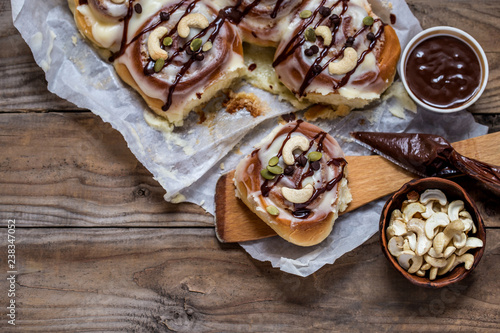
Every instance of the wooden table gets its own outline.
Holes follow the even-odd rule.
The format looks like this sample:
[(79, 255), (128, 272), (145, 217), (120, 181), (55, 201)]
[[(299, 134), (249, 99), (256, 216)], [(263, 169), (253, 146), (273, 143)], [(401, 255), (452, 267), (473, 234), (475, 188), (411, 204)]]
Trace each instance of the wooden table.
[[(374, 236), (363, 245), (309, 277), (302, 278), (281, 272), (268, 263), (254, 260), (238, 245), (220, 244), (215, 237), (212, 216), (194, 204), (170, 204), (163, 201), (164, 191), (128, 149), (120, 134), (87, 110), (82, 110), (48, 92), (43, 72), (34, 62), (30, 51), (12, 24), (9, 0), (0, 0), (0, 185), (1, 256), (0, 331), (108, 331), (167, 332), (234, 331), (318, 332), (416, 331), (427, 332), (447, 331), (488, 332), (500, 330), (500, 217), (499, 198), (486, 192), (476, 193), (488, 229), (486, 251), (481, 263), (471, 276), (454, 286), (438, 290), (415, 288), (390, 267), (379, 248), (378, 235)], [(490, 81), (484, 95), (470, 110), (478, 121), (489, 126), (492, 132), (500, 130), (500, 2), (496, 0), (407, 0), (424, 27), (447, 25), (463, 28), (477, 38), (486, 51), (490, 64)], [(8, 286), (5, 279), (7, 252), (7, 224), (9, 219), (15, 219), (17, 281), (15, 285), (16, 327), (7, 324)]]

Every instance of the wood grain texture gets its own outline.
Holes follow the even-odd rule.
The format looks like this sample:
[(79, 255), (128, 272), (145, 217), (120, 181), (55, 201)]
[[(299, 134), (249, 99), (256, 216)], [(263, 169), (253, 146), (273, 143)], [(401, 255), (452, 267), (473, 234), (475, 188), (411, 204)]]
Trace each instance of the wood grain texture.
[[(348, 184), (353, 199), (344, 213), (354, 210), (368, 203), (397, 191), (407, 182), (417, 177), (411, 173), (377, 155), (370, 156), (347, 156)], [(256, 215), (251, 212), (234, 194), (235, 189), (233, 181), (234, 170), (219, 178), (216, 188), (215, 203), (216, 207), (215, 218), (215, 226), (218, 239), (223, 242), (241, 242), (260, 239), (277, 235), (274, 231), (269, 227)], [(454, 148), (460, 153), (468, 157), (473, 158), (495, 165), (500, 165), (500, 132), (486, 135), (453, 143)], [(496, 209), (493, 215), (486, 213), (484, 207), (480, 205), (481, 213), (485, 216), (487, 225), (495, 225), (500, 219), (500, 208)], [(472, 191), (473, 199), (477, 191)], [(494, 200), (497, 195), (493, 195)], [(486, 200), (482, 203), (490, 201)]]
[[(26, 332), (100, 331), (159, 332), (368, 332), (378, 331), (399, 332), (407, 331), (434, 332), (450, 331), (487, 332), (500, 331), (500, 267), (497, 263), (500, 252), (500, 229), (489, 229), (485, 254), (474, 273), (456, 285), (438, 291), (414, 287), (391, 267), (381, 252), (377, 234), (360, 247), (341, 258), (333, 265), (328, 265), (306, 278), (289, 275), (271, 267), (269, 263), (254, 261), (237, 245), (221, 246), (210, 229), (70, 229), (34, 229), (17, 229), (18, 268), (17, 295), (18, 312), (16, 330)], [(0, 331), (11, 331), (5, 321), (1, 320)], [(1, 229), (0, 235), (4, 240), (7, 230)], [(4, 319), (6, 308), (2, 307), (0, 313)]]
[(0, 218), (17, 216), (20, 226), (191, 226), (213, 226), (213, 218), (201, 208), (192, 204), (174, 204), (166, 203), (163, 198), (165, 191), (129, 150), (122, 136), (108, 124), (103, 123), (98, 117), (90, 113), (39, 113), (17, 114), (0, 114), (0, 147), (2, 147), (0, 165)]
[[(500, 88), (500, 22), (497, 18), (500, 8), (500, 2), (493, 0), (474, 1), (464, 0), (444, 0), (440, 1), (428, 0), (407, 0), (408, 4), (424, 28), (440, 25), (449, 25), (458, 27), (465, 30), (477, 39), (485, 50), (490, 64), (490, 76), (488, 85), (483, 95), (469, 110), (473, 113), (496, 113), (500, 107), (500, 96), (497, 92)], [(49, 92), (43, 71), (35, 63), (28, 47), (12, 23), (10, 1), (2, 0), (0, 8), (0, 68), (0, 112), (19, 111), (75, 110), (77, 107)], [(486, 120), (485, 124), (489, 124), (489, 120), (482, 117), (477, 120)]]

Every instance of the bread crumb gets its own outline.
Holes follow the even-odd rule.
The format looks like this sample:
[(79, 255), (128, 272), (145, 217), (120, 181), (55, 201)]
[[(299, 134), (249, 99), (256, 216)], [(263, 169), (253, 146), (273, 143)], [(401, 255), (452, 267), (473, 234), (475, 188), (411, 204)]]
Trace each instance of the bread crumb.
[(223, 162), (221, 163), (220, 164), (220, 169), (223, 170), (225, 169), (225, 166)]
[(71, 37), (73, 45), (76, 46), (77, 44), (77, 40), (78, 42), (77, 36), (73, 36)]
[(183, 195), (179, 193), (175, 195), (170, 201), (172, 203), (177, 204), (185, 201), (186, 199), (187, 198)]
[(310, 108), (305, 112), (304, 117), (307, 121), (314, 121), (318, 119), (334, 119), (338, 117), (344, 117), (350, 113), (351, 108), (346, 105), (338, 105), (335, 110), (335, 106), (330, 106), (326, 105), (316, 104)]
[(228, 100), (223, 103), (223, 106), (226, 107), (226, 112), (232, 114), (242, 109), (246, 109), (254, 118), (259, 116), (265, 114), (267, 108), (264, 104), (255, 94), (242, 92), (237, 93), (229, 92), (228, 95)]
[(402, 82), (398, 81), (393, 83), (383, 95), (381, 99), (385, 102), (392, 97), (396, 98), (396, 103), (392, 103), (388, 108), (392, 115), (399, 118), (405, 119), (404, 109), (405, 109), (415, 113), (417, 112), (417, 107), (414, 101), (410, 97), (406, 91)]

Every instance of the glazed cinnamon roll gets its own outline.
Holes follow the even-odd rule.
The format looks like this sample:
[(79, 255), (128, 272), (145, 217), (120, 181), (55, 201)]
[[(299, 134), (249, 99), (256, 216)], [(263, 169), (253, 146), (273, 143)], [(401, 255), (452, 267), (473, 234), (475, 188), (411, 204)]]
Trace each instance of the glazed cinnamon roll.
[[(128, 0), (123, 4), (127, 6), (127, 14), (115, 24), (121, 27), (121, 38), (113, 38), (114, 44), (105, 46), (114, 51), (110, 59), (120, 77), (127, 83), (139, 92), (153, 111), (175, 125), (180, 125), (187, 114), (196, 107), (209, 101), (217, 92), (230, 86), (234, 78), (241, 77), (244, 70), (242, 42), (236, 28), (218, 9), (211, 6), (210, 2), (196, 0), (186, 1), (162, 1), (146, 0), (138, 1)], [(81, 7), (88, 6), (90, 10), (95, 10), (88, 3), (77, 7), (76, 12), (83, 12)]]
[(237, 166), (234, 179), (237, 196), (256, 214), (285, 240), (300, 246), (310, 246), (320, 243), (330, 234), (335, 220), (340, 212), (344, 211), (351, 200), (346, 178), (347, 174), (346, 163), (342, 150), (336, 140), (316, 126), (303, 121), (299, 120), (287, 124), (278, 126), (257, 146), (253, 152), (242, 160)]
[(338, 105), (343, 104), (356, 108), (361, 107), (374, 100), (392, 83), (400, 53), (399, 41), (393, 29), (381, 21), (372, 11), (370, 6), (366, 0), (317, 0), (304, 2), (291, 22), (289, 32), (284, 35), (275, 55), (273, 65), (280, 79), (295, 95), (299, 99), (305, 99), (317, 103)]

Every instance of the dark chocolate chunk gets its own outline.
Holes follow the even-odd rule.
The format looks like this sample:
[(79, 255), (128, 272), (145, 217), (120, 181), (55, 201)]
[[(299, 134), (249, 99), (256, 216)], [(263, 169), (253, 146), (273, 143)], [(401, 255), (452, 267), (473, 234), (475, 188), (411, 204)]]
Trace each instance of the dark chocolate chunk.
[(325, 17), (329, 16), (331, 13), (331, 9), (329, 7), (323, 6), (319, 8), (319, 11), (320, 15), (321, 15)]
[(160, 20), (163, 21), (168, 21), (170, 18), (170, 14), (167, 12), (160, 12)]
[(142, 12), (142, 8), (141, 4), (138, 3), (134, 5), (134, 9), (136, 13), (141, 14)]

